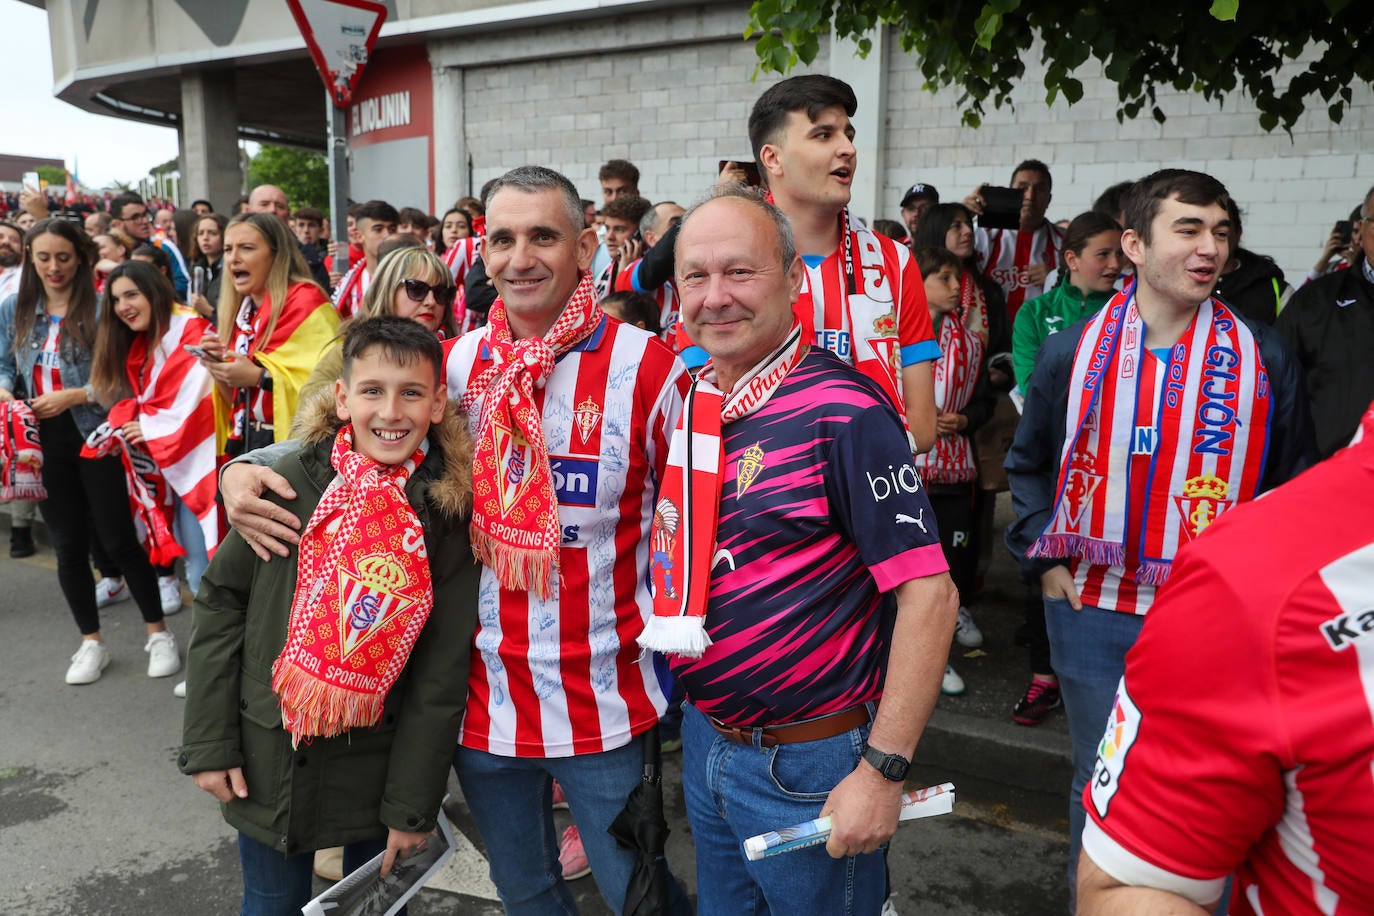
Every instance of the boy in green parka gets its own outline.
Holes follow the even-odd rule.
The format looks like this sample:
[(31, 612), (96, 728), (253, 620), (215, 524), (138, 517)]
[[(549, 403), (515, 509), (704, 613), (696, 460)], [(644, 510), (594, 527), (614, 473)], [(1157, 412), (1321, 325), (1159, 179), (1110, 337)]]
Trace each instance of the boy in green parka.
[(478, 571), (466, 533), (471, 499), (471, 440), (447, 401), (440, 346), (434, 335), (408, 319), (381, 316), (358, 323), (345, 338), (343, 378), (336, 382), (334, 402), (316, 398), (302, 418), (303, 448), (275, 464), (297, 493), (283, 507), (309, 520), (292, 562), (262, 563), (236, 532), (229, 535), (213, 558), (195, 602), (180, 769), (223, 803), (224, 818), (238, 830), (246, 913), (296, 913), (311, 898), (312, 854), (318, 848), (344, 845), (346, 873), (385, 849), (383, 870), (419, 846), (436, 825), (466, 697), (468, 654), (475, 625)]

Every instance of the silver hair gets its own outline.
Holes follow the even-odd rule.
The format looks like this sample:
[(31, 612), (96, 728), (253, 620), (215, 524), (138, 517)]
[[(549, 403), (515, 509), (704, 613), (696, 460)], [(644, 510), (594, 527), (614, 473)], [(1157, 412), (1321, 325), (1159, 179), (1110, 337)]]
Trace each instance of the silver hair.
[(665, 200), (654, 204), (644, 215), (640, 220), (639, 229), (642, 236), (650, 232), (661, 235), (663, 230), (660, 229), (660, 219), (657, 209), (660, 206), (667, 204), (676, 206), (676, 201)]
[(527, 194), (547, 190), (557, 190), (563, 198), (564, 208), (574, 235), (581, 231), (585, 226), (584, 211), (579, 192), (569, 179), (554, 170), (539, 166), (522, 166), (511, 170), (488, 184), (482, 201), (484, 208), (489, 209), (496, 193), (504, 187), (513, 187)]
[(718, 199), (729, 198), (740, 199), (756, 207), (769, 218), (775, 229), (784, 271), (788, 270), (797, 257), (796, 245), (789, 219), (779, 208), (766, 200), (764, 192), (760, 189), (740, 184), (727, 184), (726, 186), (713, 188), (706, 196), (692, 204), (685, 212), (680, 222), (679, 233), (685, 232), (687, 224), (693, 215), (705, 204)]

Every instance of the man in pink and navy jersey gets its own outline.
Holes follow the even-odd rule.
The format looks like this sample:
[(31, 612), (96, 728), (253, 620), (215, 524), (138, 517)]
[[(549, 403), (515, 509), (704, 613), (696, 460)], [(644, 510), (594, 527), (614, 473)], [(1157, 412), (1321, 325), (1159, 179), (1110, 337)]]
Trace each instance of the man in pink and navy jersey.
[(1094, 775), (1083, 801), (1089, 813), (1079, 870), (1079, 913), (1203, 913), (1217, 902), (1226, 876), (1235, 874), (1230, 913), (1302, 915), (1374, 913), (1374, 886), (1366, 874), (1374, 856), (1374, 598), (1374, 525), (1367, 510), (1324, 512), (1314, 528), (1293, 525), (1334, 500), (1351, 507), (1374, 506), (1374, 409), (1363, 415), (1360, 441), (1260, 500), (1225, 514), (1202, 541), (1184, 549), (1131, 654), (1098, 750)]
[(1070, 891), (1085, 817), (1081, 799), (1126, 658), (1180, 546), (1202, 536), (1219, 515), (1290, 478), (1306, 464), (1313, 437), (1298, 365), (1271, 328), (1250, 324), (1211, 294), (1231, 247), (1228, 191), (1205, 173), (1165, 169), (1137, 182), (1126, 203), (1122, 249), (1136, 267), (1136, 281), (1095, 314), (1045, 341), (1026, 395), (1025, 409), (1006, 463), (1017, 518), (1006, 532), (1007, 545), (1022, 559), (1022, 576), (1042, 587), (1051, 652), (1069, 724), (1074, 770), (1070, 807)]
[[(773, 912), (814, 912), (852, 897), (852, 912), (877, 912), (884, 902), (886, 870), (880, 848), (894, 832), (905, 770), (938, 694), (957, 605), (930, 507), (913, 463), (905, 426), (882, 387), (823, 348), (811, 346), (792, 310), (805, 273), (784, 215), (749, 190), (734, 185), (688, 211), (677, 241), (677, 275), (687, 332), (711, 357), (695, 384), (673, 442), (654, 530), (676, 530), (676, 542), (658, 545), (684, 560), (675, 578), (690, 617), (697, 607), (708, 641), (701, 657), (670, 656), (688, 699), (683, 725), (684, 785), (697, 855), (699, 911), (716, 914), (753, 900)], [(827, 845), (751, 863), (740, 850), (745, 837), (830, 814), (836, 825)], [(655, 617), (644, 637), (666, 617), (678, 623), (672, 604), (679, 597), (656, 582)], [(705, 577), (692, 576), (692, 557), (710, 556)]]
[[(1005, 293), (1009, 320), (1013, 319), (1022, 304), (1046, 292), (1046, 279), (1050, 272), (1058, 268), (1064, 231), (1045, 218), (1052, 196), (1052, 179), (1048, 165), (1038, 160), (1031, 159), (1018, 164), (1012, 173), (1011, 188), (1023, 192), (1017, 229), (979, 228), (975, 231), (975, 251), (979, 265), (984, 274), (999, 285)], [(984, 202), (981, 193), (983, 184), (962, 202), (972, 213), (981, 214)]]

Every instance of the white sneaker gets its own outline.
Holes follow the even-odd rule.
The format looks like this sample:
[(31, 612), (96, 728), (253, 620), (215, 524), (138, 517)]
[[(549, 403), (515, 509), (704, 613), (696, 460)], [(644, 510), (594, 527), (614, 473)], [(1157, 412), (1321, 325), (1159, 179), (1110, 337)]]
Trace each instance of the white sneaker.
[(154, 678), (169, 676), (180, 671), (182, 667), (174, 637), (169, 630), (150, 634), (145, 645), (145, 651), (149, 653), (148, 676)]
[(895, 904), (895, 895), (889, 895), (886, 899), (881, 910), (880, 916), (899, 916)]
[(112, 578), (106, 577), (99, 580), (95, 586), (98, 609), (129, 599), (129, 593), (123, 578)]
[(90, 684), (98, 680), (109, 662), (109, 652), (100, 640), (83, 639), (80, 648), (71, 658), (71, 664), (66, 673), (65, 680), (67, 684), (74, 685)]
[(180, 698), (186, 698), (186, 681), (182, 680), (178, 684), (174, 686), (173, 691), (174, 696)]
[(163, 614), (167, 616), (172, 615), (183, 609), (180, 580), (174, 575), (159, 577), (158, 582)]
[(960, 606), (958, 610), (955, 631), (955, 640), (962, 646), (966, 648), (980, 648), (984, 642), (984, 637), (974, 621), (970, 611), (965, 607)]
[(957, 696), (963, 694), (966, 688), (964, 680), (951, 666), (947, 665), (942, 678), (941, 691), (944, 695), (953, 696)]

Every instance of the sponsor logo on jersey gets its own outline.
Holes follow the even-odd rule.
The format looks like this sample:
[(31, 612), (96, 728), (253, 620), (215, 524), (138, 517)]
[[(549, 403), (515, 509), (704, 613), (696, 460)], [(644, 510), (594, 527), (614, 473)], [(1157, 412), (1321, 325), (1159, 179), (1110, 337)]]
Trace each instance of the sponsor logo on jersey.
[(816, 330), (816, 346), (830, 351), (847, 363), (852, 361), (851, 335), (848, 331), (822, 328)]
[(1322, 624), (1319, 631), (1332, 650), (1340, 651), (1346, 648), (1354, 641), (1365, 637), (1374, 631), (1374, 607), (1351, 613), (1343, 613)]
[(908, 463), (900, 466), (889, 465), (886, 475), (875, 476), (870, 472), (865, 471), (874, 501), (879, 504), (896, 493), (918, 493), (921, 488), (920, 477), (914, 465)]
[(591, 459), (560, 456), (550, 456), (550, 467), (552, 474), (554, 491), (558, 503), (563, 506), (594, 507), (600, 463), (595, 459)]
[(766, 467), (766, 453), (757, 442), (746, 449), (736, 465), (736, 497), (741, 498)]
[(922, 532), (928, 534), (928, 531), (923, 520), (924, 512), (924, 507), (918, 511), (918, 515), (915, 517), (902, 513), (895, 514), (894, 524), (913, 524), (918, 526)]
[(1158, 439), (1158, 432), (1155, 427), (1145, 426), (1136, 426), (1133, 431), (1131, 454), (1136, 455), (1152, 455), (1155, 451)]
[(1099, 745), (1091, 783), (1091, 798), (1099, 817), (1106, 817), (1111, 800), (1117, 790), (1129, 751), (1138, 734), (1141, 720), (1140, 712), (1130, 697), (1123, 677), (1119, 685), (1105, 733)]
[(1182, 496), (1173, 497), (1189, 541), (1201, 534), (1231, 503), (1227, 498), (1229, 487), (1227, 482), (1211, 474), (1203, 474), (1185, 481)]

